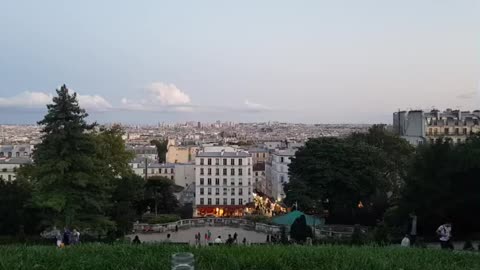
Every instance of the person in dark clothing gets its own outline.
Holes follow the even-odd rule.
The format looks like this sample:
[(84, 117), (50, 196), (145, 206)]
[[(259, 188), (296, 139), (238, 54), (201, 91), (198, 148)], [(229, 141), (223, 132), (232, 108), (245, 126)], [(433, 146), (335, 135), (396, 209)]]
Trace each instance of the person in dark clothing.
[(141, 242), (137, 234), (132, 242), (134, 244), (141, 244)]
[(178, 232), (178, 225), (175, 225), (175, 232)]
[(238, 242), (237, 241), (238, 234), (235, 232), (233, 236), (233, 238), (234, 242)]
[(463, 248), (464, 251), (473, 251), (475, 250), (472, 242), (473, 241), (467, 240), (464, 245)]
[(266, 243), (270, 243), (270, 235), (268, 235), (267, 234)]
[(234, 240), (234, 238), (232, 238), (232, 237), (229, 233), (228, 238), (226, 242), (227, 245), (229, 245), (233, 244)]
[(246, 241), (247, 241), (245, 237), (244, 237), (242, 242), (244, 246), (245, 244), (246, 246)]
[(71, 233), (69, 229), (65, 227), (62, 241), (65, 246), (66, 246), (70, 245), (71, 239)]
[(406, 233), (409, 237), (411, 246), (414, 246), (416, 242), (417, 234), (417, 217), (414, 212), (409, 215), (409, 220)]

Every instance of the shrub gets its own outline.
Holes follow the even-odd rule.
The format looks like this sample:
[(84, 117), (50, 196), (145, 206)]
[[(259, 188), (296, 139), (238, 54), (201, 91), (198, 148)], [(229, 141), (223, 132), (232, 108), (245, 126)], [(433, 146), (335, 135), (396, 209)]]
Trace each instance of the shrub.
[(175, 222), (181, 219), (180, 216), (172, 214), (163, 214), (161, 215), (153, 216), (149, 216), (145, 217), (144, 215), (144, 221), (145, 221), (150, 224), (159, 224)]

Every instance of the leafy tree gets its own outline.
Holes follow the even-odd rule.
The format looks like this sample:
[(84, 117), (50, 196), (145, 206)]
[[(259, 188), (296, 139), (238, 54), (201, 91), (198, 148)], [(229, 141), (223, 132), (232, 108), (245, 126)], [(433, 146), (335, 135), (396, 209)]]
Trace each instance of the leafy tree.
[[(370, 207), (372, 199), (379, 190), (385, 190), (387, 185), (382, 173), (386, 162), (380, 158), (383, 154), (381, 150), (362, 141), (336, 138), (316, 138), (308, 141), (304, 147), (298, 150), (290, 165), (290, 181), (285, 187), (287, 196), (285, 200), (287, 204), (292, 204), (297, 201), (300, 208), (306, 211), (312, 210), (313, 205), (317, 210), (324, 206), (330, 213), (329, 220), (337, 222), (354, 224), (358, 222), (359, 214), (358, 203), (362, 202), (366, 207)], [(375, 223), (374, 219), (365, 222)]]
[(122, 137), (124, 133), (123, 129), (118, 125), (115, 125), (110, 128), (101, 128), (100, 132), (94, 133), (96, 149), (97, 161), (100, 162), (99, 168), (102, 169), (101, 174), (105, 177), (111, 179), (116, 179), (120, 177), (126, 177), (134, 174), (129, 164), (129, 163), (135, 156), (133, 152), (127, 150), (125, 146), (125, 142)]
[(173, 213), (178, 206), (178, 201), (174, 194), (178, 187), (169, 178), (163, 177), (159, 177), (155, 176), (148, 179), (148, 180), (145, 186), (145, 198), (144, 205), (149, 207), (153, 210), (156, 215), (160, 213), (165, 214)]
[(34, 164), (29, 172), (28, 178), (32, 181), (34, 187), (33, 200), (36, 206), (54, 213), (50, 224), (80, 227), (98, 232), (105, 231), (114, 225), (106, 215), (106, 211), (109, 204), (110, 186), (110, 180), (102, 177), (103, 168), (99, 169), (97, 157), (95, 140), (91, 132), (95, 124), (87, 124), (85, 119), (88, 115), (78, 104), (76, 93), (71, 94), (64, 84), (57, 92), (52, 104), (47, 105), (48, 111), (43, 120), (37, 123), (43, 126), (42, 142), (36, 146), (33, 156)]
[(117, 236), (122, 236), (128, 233), (132, 229), (134, 220), (138, 219), (139, 214), (138, 210), (144, 197), (144, 182), (143, 178), (137, 175), (132, 174), (118, 179), (114, 182), (114, 190), (112, 197), (113, 206), (111, 212), (112, 219), (115, 221), (116, 225)]
[(155, 145), (157, 150), (159, 163), (164, 163), (166, 160), (166, 154), (168, 150), (167, 148), (168, 142), (168, 140), (152, 140), (150, 143), (151, 145)]
[(305, 215), (302, 215), (296, 219), (291, 226), (290, 233), (291, 238), (298, 242), (303, 243), (306, 241), (307, 237), (312, 237), (312, 230), (307, 224)]
[(448, 220), (453, 222), (456, 236), (477, 231), (480, 226), (480, 219), (477, 214), (480, 210), (480, 181), (478, 181), (478, 173), (480, 169), (480, 138), (477, 134), (464, 144), (453, 145), (449, 140), (438, 140), (435, 144), (424, 145), (419, 147), (404, 187), (401, 200), (396, 214), (406, 220), (409, 212), (414, 212), (418, 217), (418, 225), (425, 235), (432, 235), (438, 226)]

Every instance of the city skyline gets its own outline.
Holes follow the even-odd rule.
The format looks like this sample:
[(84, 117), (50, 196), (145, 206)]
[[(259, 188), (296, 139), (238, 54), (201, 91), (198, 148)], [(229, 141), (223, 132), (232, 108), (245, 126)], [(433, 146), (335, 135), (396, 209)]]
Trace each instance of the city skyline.
[(115, 1), (64, 3), (60, 1), (37, 2), (33, 1), (4, 3), (0, 16), (3, 36), (0, 45), (0, 124), (32, 124), (42, 118), (56, 88), (64, 83), (79, 94), (80, 105), (92, 115), (88, 120), (104, 123), (118, 122), (134, 124), (176, 123), (190, 121), (212, 122), (216, 120), (242, 122), (339, 123), (354, 124), (391, 123), (391, 112), (400, 109), (429, 109), (433, 107), (469, 110), (479, 109), (480, 41), (478, 34), (480, 3), (468, 0), (459, 2), (433, 2), (403, 1), (399, 3), (386, 3), (379, 1), (346, 2), (306, 1), (301, 5), (280, 1), (245, 1), (234, 5), (217, 2), (213, 5), (191, 2), (188, 6), (161, 1), (125, 4)]

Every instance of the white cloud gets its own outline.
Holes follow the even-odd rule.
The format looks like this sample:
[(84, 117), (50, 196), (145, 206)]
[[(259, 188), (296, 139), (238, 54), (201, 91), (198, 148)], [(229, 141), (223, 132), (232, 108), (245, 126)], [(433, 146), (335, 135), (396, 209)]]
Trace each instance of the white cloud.
[(249, 100), (245, 100), (244, 104), (247, 108), (248, 109), (252, 111), (267, 111), (271, 110), (271, 108), (267, 106), (258, 103), (250, 102)]
[(173, 84), (167, 84), (160, 82), (156, 82), (151, 84), (148, 88), (149, 92), (154, 100), (159, 103), (163, 105), (184, 105), (190, 103), (190, 97), (184, 92), (179, 89)]
[(39, 92), (34, 92), (26, 91), (15, 96), (9, 97), (0, 97), (0, 107), (7, 108), (13, 108), (17, 107), (26, 108), (39, 108), (43, 107), (48, 103), (52, 101), (52, 95), (47, 93)]
[[(46, 105), (52, 103), (53, 95), (48, 93), (42, 92), (35, 92), (25, 91), (15, 96), (9, 97), (0, 97), (0, 108), (45, 108)], [(111, 109), (112, 105), (106, 100), (102, 97), (98, 95), (81, 95), (77, 93), (78, 100), (80, 106), (88, 111), (105, 111)]]
[(88, 111), (88, 110), (93, 111), (106, 111), (112, 108), (113, 106), (106, 100), (102, 97), (98, 95), (83, 95), (77, 94), (78, 99), (79, 103), (80, 106)]
[(188, 95), (173, 84), (168, 84), (161, 82), (153, 82), (147, 88), (148, 98), (139, 100), (130, 100), (126, 98), (121, 99), (122, 108), (127, 110), (150, 111), (166, 111), (189, 112), (193, 111), (193, 106), (191, 106), (191, 100)]

